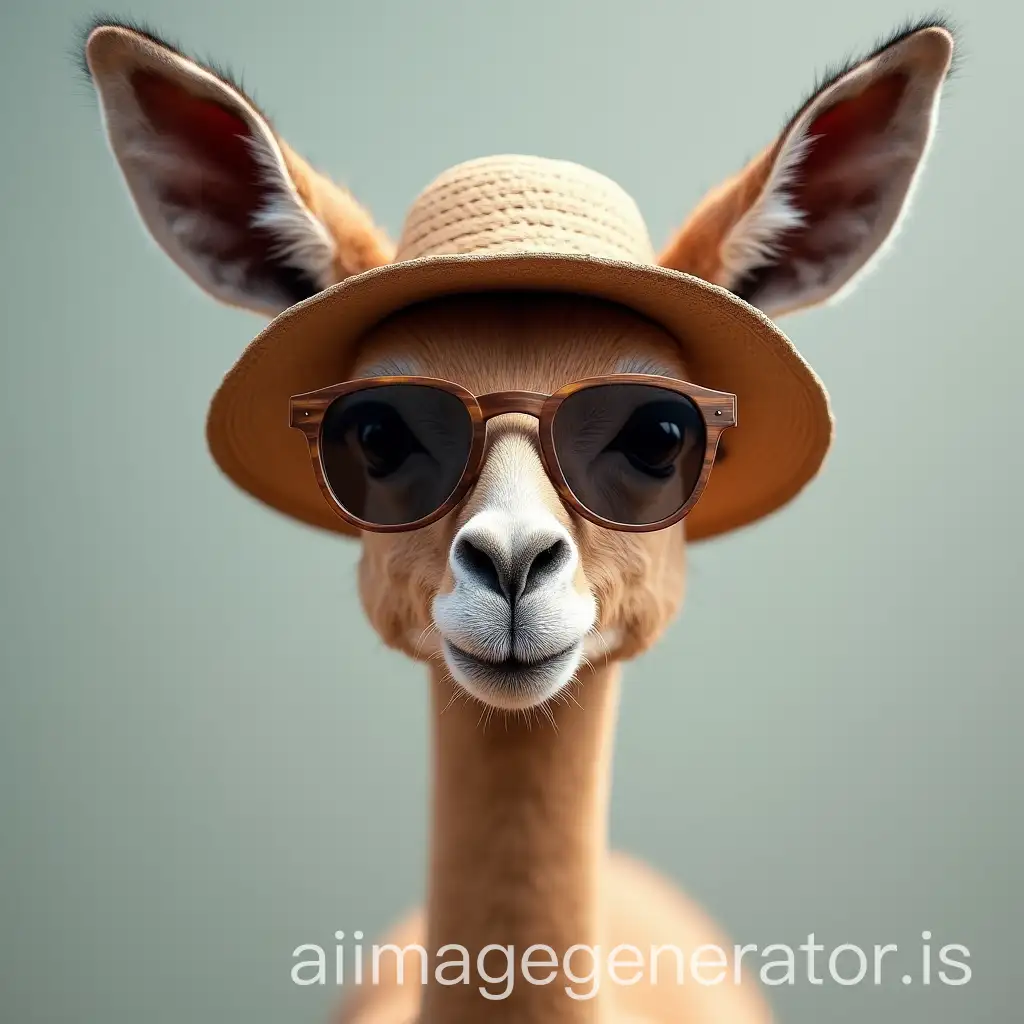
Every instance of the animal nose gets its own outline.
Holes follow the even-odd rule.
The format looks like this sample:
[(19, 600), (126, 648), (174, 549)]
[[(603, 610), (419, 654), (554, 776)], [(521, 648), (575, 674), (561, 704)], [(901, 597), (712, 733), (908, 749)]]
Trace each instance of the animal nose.
[(557, 578), (570, 567), (575, 549), (566, 531), (556, 524), (549, 525), (500, 522), (484, 514), (476, 517), (464, 526), (454, 541), (450, 558), (456, 579), (484, 588), (503, 597), (512, 604)]

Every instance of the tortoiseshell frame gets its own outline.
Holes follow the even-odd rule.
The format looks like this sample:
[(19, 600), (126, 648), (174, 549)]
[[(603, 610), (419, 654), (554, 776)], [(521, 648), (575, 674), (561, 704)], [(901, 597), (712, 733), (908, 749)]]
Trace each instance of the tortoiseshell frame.
[[(582, 517), (604, 528), (628, 532), (652, 532), (670, 527), (685, 517), (700, 498), (712, 468), (722, 431), (737, 424), (736, 395), (704, 388), (691, 383), (655, 375), (639, 374), (612, 374), (573, 381), (550, 395), (525, 391), (505, 391), (476, 396), (460, 385), (443, 379), (413, 376), (390, 376), (356, 379), (290, 398), (290, 426), (303, 432), (306, 438), (316, 479), (327, 501), (339, 516), (361, 531), (388, 533), (416, 530), (439, 520), (461, 502), (478, 478), (483, 464), (487, 420), (514, 412), (538, 418), (541, 455), (547, 473), (561, 498)], [(700, 476), (687, 502), (670, 516), (658, 522), (640, 525), (614, 522), (594, 513), (576, 498), (563, 475), (555, 449), (553, 427), (555, 413), (564, 399), (585, 388), (610, 384), (646, 384), (691, 398), (701, 413), (706, 427), (706, 447)], [(429, 515), (409, 524), (383, 525), (364, 521), (348, 512), (337, 499), (326, 478), (319, 447), (320, 430), (326, 410), (338, 398), (359, 391), (395, 384), (412, 384), (439, 389), (460, 399), (469, 412), (473, 430), (472, 445), (462, 477), (444, 504)]]

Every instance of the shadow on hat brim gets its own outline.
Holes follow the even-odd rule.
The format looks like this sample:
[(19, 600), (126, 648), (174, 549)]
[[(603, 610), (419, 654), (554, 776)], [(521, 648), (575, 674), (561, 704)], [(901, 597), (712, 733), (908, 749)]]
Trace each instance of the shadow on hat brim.
[(832, 419), (826, 389), (790, 342), (767, 317), (726, 290), (694, 277), (659, 267), (570, 254), (502, 253), (430, 256), (376, 268), (343, 281), (282, 312), (247, 347), (214, 396), (207, 420), (207, 441), (217, 465), (237, 486), (284, 514), (322, 529), (352, 536), (359, 533), (334, 512), (317, 485), (304, 436), (289, 426), (289, 397), (349, 379), (359, 337), (389, 315), (423, 300), (484, 291), (533, 291), (577, 294), (619, 303), (662, 326), (679, 341), (693, 383), (738, 395), (738, 424), (723, 436), (724, 458), (715, 464), (703, 496), (685, 520), (688, 540), (707, 539), (761, 519), (791, 500), (819, 470), (832, 439)]

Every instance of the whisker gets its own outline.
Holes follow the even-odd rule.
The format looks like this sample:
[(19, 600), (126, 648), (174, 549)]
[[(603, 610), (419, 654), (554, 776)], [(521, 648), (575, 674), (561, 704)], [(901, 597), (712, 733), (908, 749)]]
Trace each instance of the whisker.
[(567, 699), (572, 701), (581, 710), (586, 710), (580, 702), (573, 691), (577, 691), (582, 690), (582, 683), (575, 674), (564, 691)]
[[(611, 648), (603, 634), (599, 628), (595, 625), (589, 633), (596, 637), (603, 646), (604, 650), (603, 657), (605, 667), (609, 663)], [(592, 663), (589, 663), (591, 668), (593, 668)]]
[(546, 702), (540, 706), (539, 710), (544, 716), (550, 724), (553, 730), (557, 733), (558, 731), (558, 726), (553, 712), (548, 703)]
[(421, 632), (414, 646), (414, 657), (419, 655), (420, 648), (426, 638), (433, 632), (437, 631), (436, 625), (431, 621)]

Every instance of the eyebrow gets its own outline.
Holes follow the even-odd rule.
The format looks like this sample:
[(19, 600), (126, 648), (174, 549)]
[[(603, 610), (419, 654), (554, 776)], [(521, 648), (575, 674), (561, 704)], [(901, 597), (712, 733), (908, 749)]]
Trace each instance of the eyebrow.
[(397, 376), (418, 376), (418, 368), (412, 360), (395, 357), (386, 357), (369, 364), (360, 370), (359, 376), (364, 377)]
[(649, 357), (637, 356), (628, 356), (619, 360), (616, 369), (616, 373), (630, 373), (645, 374), (669, 377), (674, 377), (675, 373), (663, 363)]
[[(419, 376), (419, 368), (412, 359), (397, 357), (386, 357), (375, 361), (360, 369), (359, 376), (363, 378), (385, 376)], [(633, 355), (624, 357), (617, 363), (615, 372), (646, 374), (668, 377), (675, 377), (675, 372), (665, 364), (653, 358)]]

